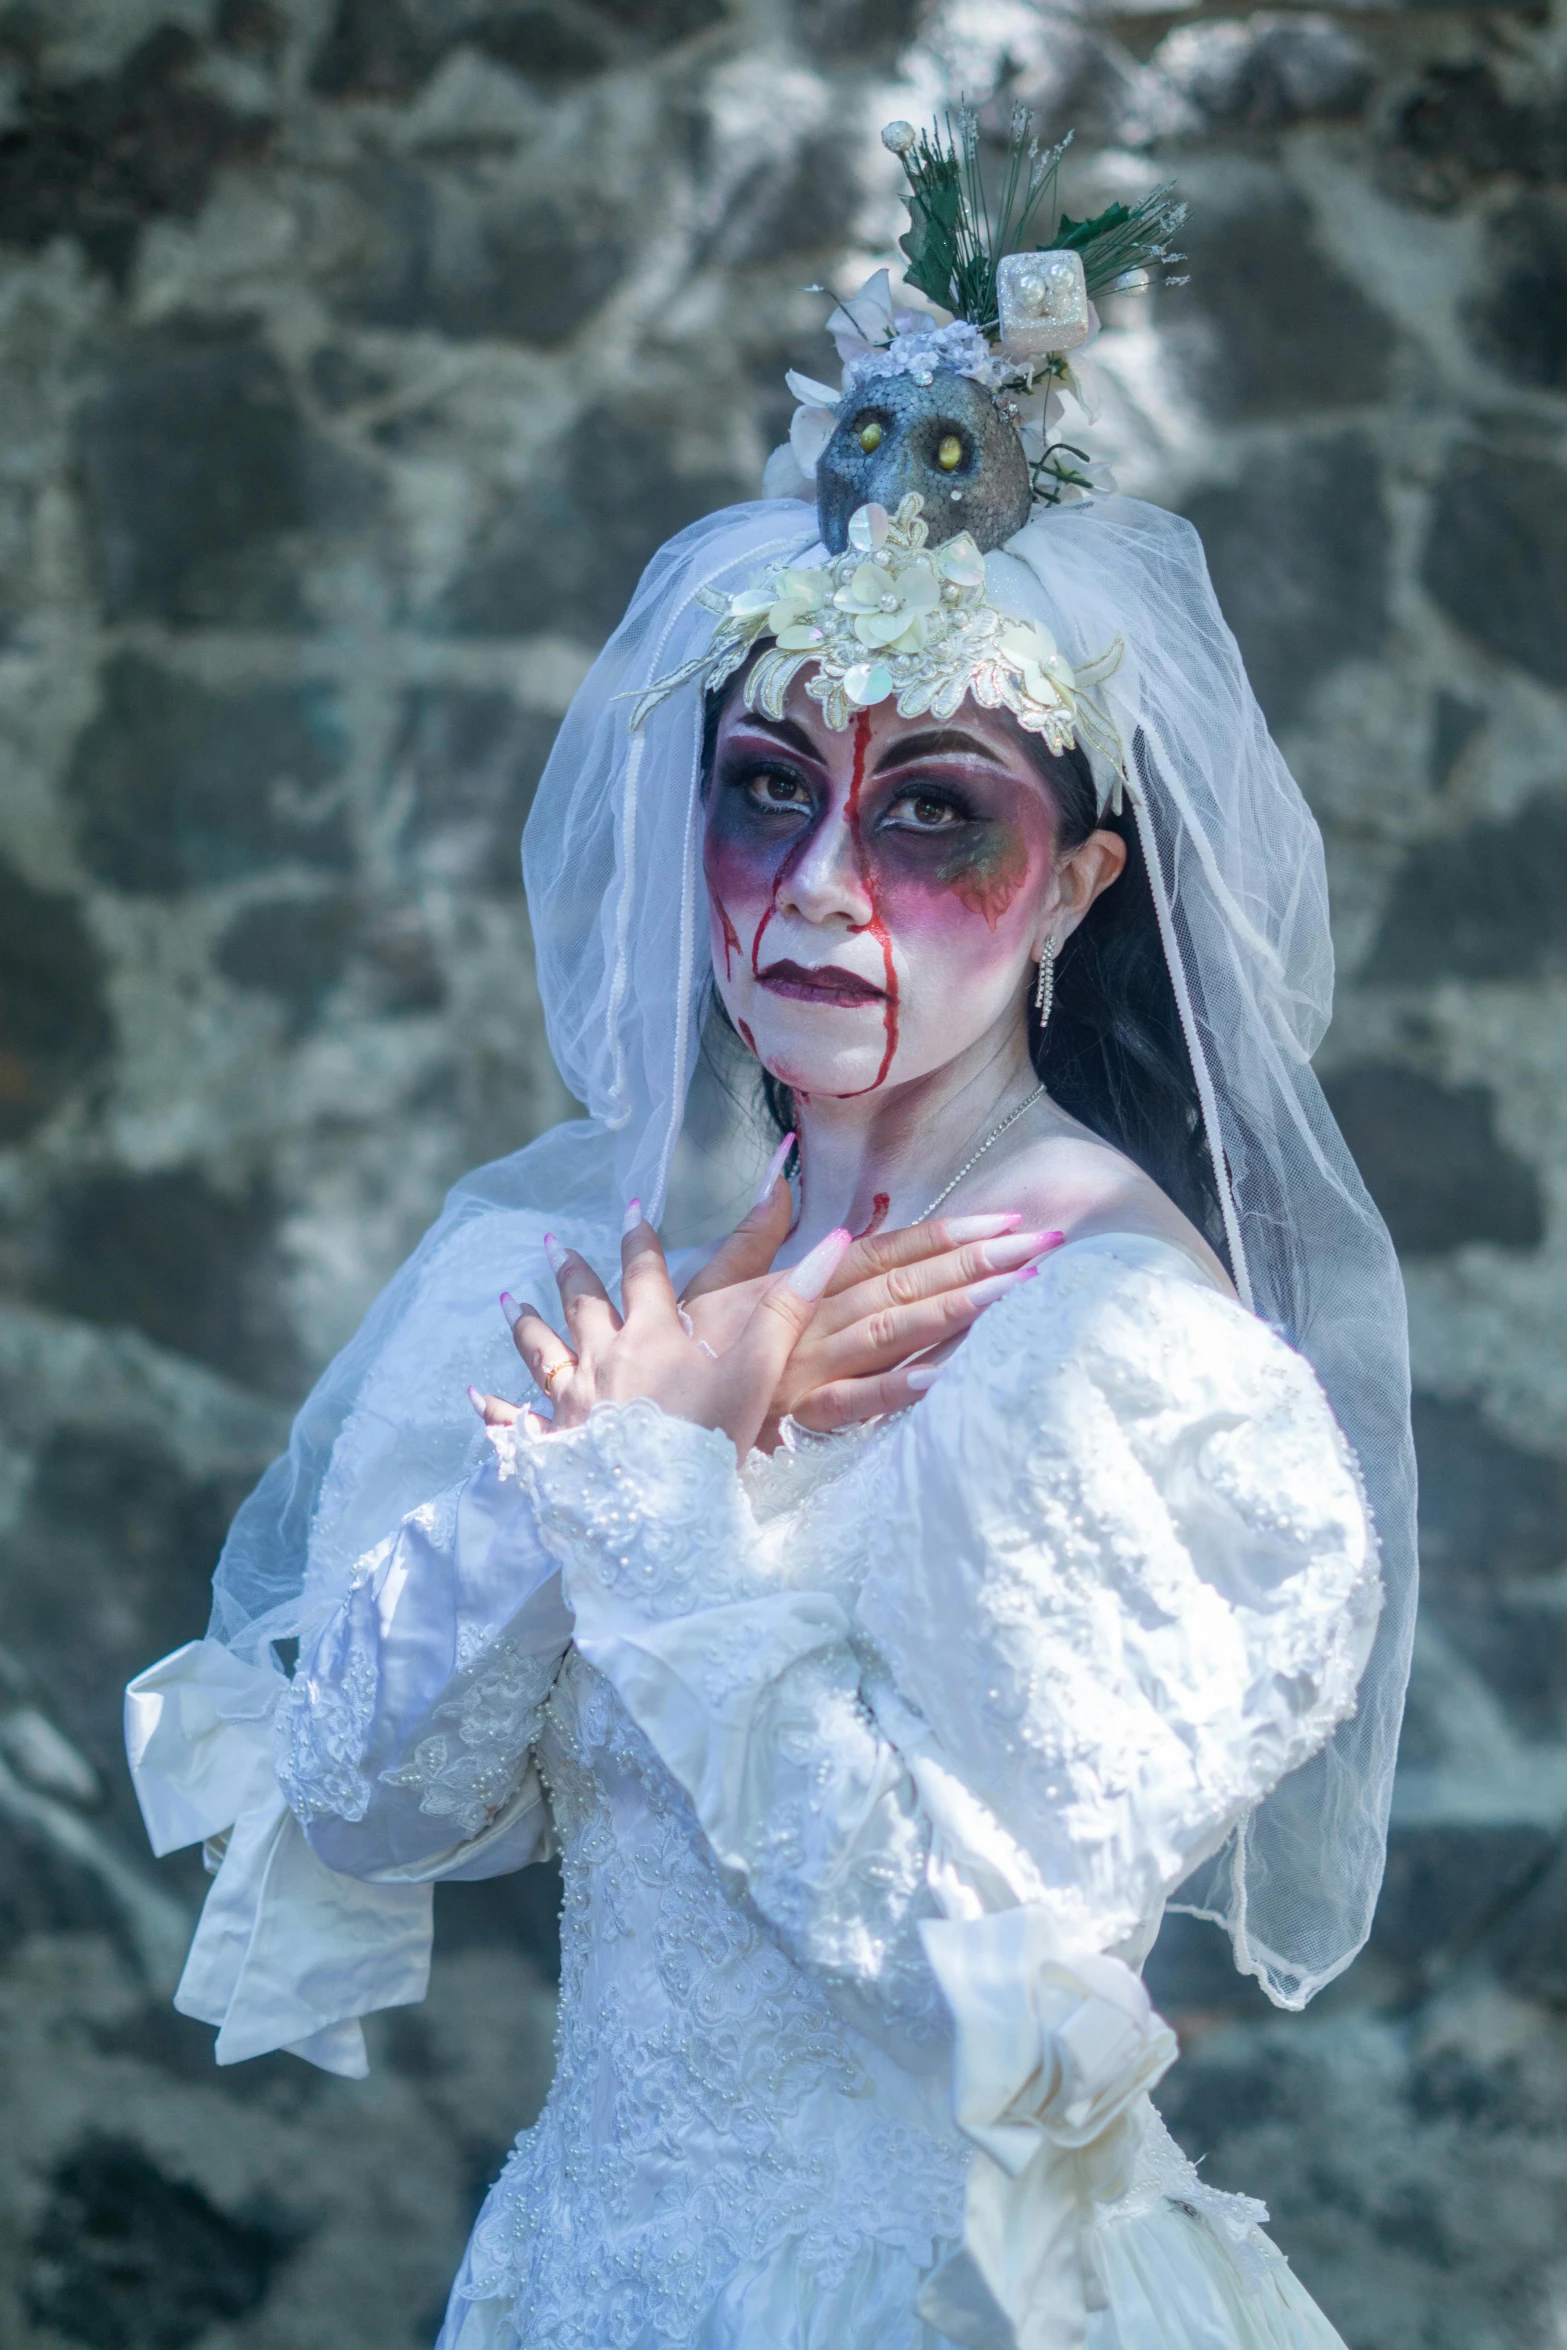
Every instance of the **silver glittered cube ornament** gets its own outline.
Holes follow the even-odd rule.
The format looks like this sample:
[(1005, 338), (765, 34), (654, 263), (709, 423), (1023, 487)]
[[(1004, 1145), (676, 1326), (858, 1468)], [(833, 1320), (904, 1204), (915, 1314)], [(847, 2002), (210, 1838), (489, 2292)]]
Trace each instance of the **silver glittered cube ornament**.
[(1002, 352), (1009, 359), (1026, 364), (1078, 347), (1087, 340), (1092, 322), (1082, 257), (1073, 250), (1056, 249), (1013, 253), (1003, 258), (997, 266), (997, 293)]

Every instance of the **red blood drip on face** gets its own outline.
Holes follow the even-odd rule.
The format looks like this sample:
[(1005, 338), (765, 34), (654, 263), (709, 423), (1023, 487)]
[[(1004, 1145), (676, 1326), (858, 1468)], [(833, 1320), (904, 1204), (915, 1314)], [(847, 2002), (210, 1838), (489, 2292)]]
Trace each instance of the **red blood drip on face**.
[(871, 732), (871, 720), (867, 710), (856, 715), (852, 773), (845, 814), (861, 882), (872, 909), (868, 922), (856, 927), (869, 930), (882, 949), (885, 981), (884, 1010), (885, 1046), (881, 1064), (871, 1086), (856, 1091), (876, 1090), (886, 1079), (897, 1047), (899, 998), (892, 943), (879, 908), (871, 863), (864, 845), (861, 812), (861, 795)]
[(1030, 862), (1028, 844), (1020, 832), (1008, 830), (988, 844), (983, 854), (965, 859), (960, 868), (941, 878), (949, 878), (956, 897), (968, 912), (982, 915), (992, 934), (1028, 876)]
[(863, 1228), (851, 1236), (856, 1240), (866, 1239), (878, 1231), (884, 1223), (890, 1208), (890, 1195), (879, 1192), (874, 1194), (871, 1215)]
[(742, 1019), (738, 1019), (737, 1024), (738, 1031), (742, 1039), (754, 1056), (759, 1057), (753, 1034), (747, 1023)]
[(741, 952), (740, 941), (726, 908), (714, 893), (712, 903), (720, 922), (724, 951), (726, 979), (732, 976), (733, 956)]

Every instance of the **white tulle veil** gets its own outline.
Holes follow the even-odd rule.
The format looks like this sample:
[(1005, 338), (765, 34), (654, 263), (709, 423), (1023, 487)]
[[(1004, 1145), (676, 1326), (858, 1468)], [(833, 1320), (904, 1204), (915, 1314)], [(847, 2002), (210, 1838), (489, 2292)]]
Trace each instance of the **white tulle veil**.
[[(1232, 1261), (1243, 1297), (1312, 1361), (1357, 1454), (1379, 1530), (1388, 1598), (1357, 1713), (1317, 1760), (1285, 1781), (1180, 1899), (1229, 1928), (1237, 1959), (1281, 2005), (1302, 2006), (1364, 1943), (1381, 1876), (1392, 1771), (1408, 1664), (1414, 1601), (1414, 1485), (1403, 1294), (1390, 1239), (1355, 1170), (1308, 1064), (1329, 1017), (1333, 968), (1318, 829), (1269, 736), (1189, 523), (1148, 505), (1114, 498), (1043, 510), (987, 566), (992, 600), (1017, 617), (1044, 620), (1071, 661), (1087, 663), (1119, 636), (1126, 653), (1100, 695), (1117, 729), (1216, 1164)], [(708, 971), (706, 906), (700, 871), (701, 694), (694, 687), (666, 698), (632, 731), (636, 697), (702, 652), (714, 626), (702, 589), (735, 590), (762, 566), (815, 545), (814, 513), (785, 498), (734, 507), (693, 526), (660, 550), (563, 722), (527, 827), (523, 859), (550, 1044), (562, 1076), (589, 1114), (470, 1174), (301, 1409), (290, 1446), (239, 1513), (216, 1574), (213, 1634), (250, 1655), (311, 1627), (336, 1602), (355, 1563), (475, 1459), (479, 1441), (465, 1386), (515, 1387), (516, 1369), (496, 1293), (550, 1295), (540, 1242), (546, 1224), (602, 1259), (629, 1195), (659, 1215), (685, 1113)]]

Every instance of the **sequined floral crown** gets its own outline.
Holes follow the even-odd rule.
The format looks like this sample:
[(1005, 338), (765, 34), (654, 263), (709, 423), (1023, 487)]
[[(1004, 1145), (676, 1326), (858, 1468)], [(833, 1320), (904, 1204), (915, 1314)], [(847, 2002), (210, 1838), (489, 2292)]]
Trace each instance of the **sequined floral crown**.
[(765, 645), (743, 682), (744, 707), (781, 719), (787, 690), (801, 671), (810, 670), (805, 690), (822, 708), (829, 727), (843, 731), (856, 714), (892, 699), (901, 715), (950, 720), (970, 693), (981, 707), (1010, 710), (1024, 730), (1041, 735), (1056, 754), (1081, 739), (1120, 767), (1116, 733), (1092, 694), (1122, 658), (1119, 639), (1092, 663), (1073, 669), (1043, 624), (1007, 617), (988, 601), (985, 562), (972, 537), (962, 533), (930, 548), (919, 495), (909, 495), (893, 517), (871, 503), (852, 516), (846, 553), (817, 568), (775, 563), (736, 593), (704, 590), (700, 599), (718, 618), (706, 651), (645, 691), (631, 715), (634, 728), (671, 692), (699, 677), (706, 692), (718, 690)]

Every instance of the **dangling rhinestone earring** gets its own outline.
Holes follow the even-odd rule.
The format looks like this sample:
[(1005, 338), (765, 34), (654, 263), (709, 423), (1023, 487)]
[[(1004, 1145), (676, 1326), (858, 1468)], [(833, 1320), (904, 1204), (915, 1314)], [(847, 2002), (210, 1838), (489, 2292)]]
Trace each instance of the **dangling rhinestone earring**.
[(1056, 943), (1052, 935), (1045, 940), (1039, 960), (1037, 981), (1033, 999), (1041, 1034), (1048, 1025), (1053, 1005), (1055, 978)]

